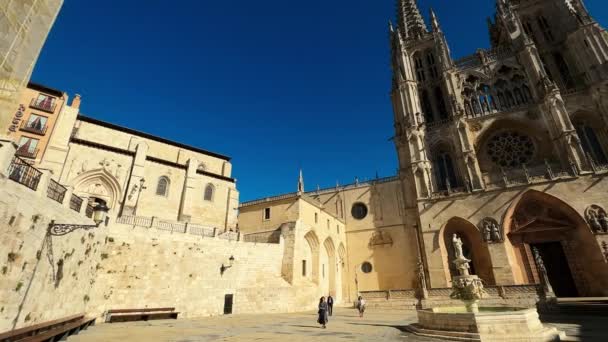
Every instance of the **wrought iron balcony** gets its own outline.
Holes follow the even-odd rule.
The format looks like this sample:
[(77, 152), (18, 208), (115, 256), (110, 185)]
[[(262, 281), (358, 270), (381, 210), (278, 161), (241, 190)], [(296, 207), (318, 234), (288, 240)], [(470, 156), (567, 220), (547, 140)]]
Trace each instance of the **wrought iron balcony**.
[(25, 121), (23, 121), (20, 127), (21, 130), (24, 131), (40, 135), (45, 135), (47, 130), (47, 126), (46, 123), (43, 127), (37, 126), (39, 125), (34, 125)]
[(32, 99), (30, 103), (30, 107), (47, 112), (52, 113), (54, 113), (56, 107), (56, 103), (53, 102), (55, 101), (40, 100), (36, 99)]

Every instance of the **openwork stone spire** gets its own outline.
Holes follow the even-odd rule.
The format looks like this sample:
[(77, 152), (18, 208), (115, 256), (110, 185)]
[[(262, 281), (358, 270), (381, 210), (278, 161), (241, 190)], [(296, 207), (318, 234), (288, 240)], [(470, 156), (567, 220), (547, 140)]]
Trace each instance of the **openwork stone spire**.
[(426, 25), (418, 7), (417, 0), (398, 0), (397, 5), (398, 25), (402, 36), (406, 39), (421, 39), (428, 31)]

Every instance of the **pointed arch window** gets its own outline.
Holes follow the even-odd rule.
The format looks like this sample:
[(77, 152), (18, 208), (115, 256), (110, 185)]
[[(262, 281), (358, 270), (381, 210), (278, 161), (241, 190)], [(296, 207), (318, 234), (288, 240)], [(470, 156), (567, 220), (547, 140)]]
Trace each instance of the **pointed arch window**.
[(441, 150), (435, 155), (434, 162), (434, 170), (436, 181), (437, 186), (439, 191), (444, 191), (448, 190), (448, 181), (449, 183), (449, 188), (458, 186), (458, 183), (455, 170), (453, 161), (450, 154), (448, 152)]
[(435, 79), (438, 77), (437, 66), (436, 68), (435, 58), (433, 52), (428, 52), (427, 55), (427, 62), (429, 71), (431, 78), (431, 79)]
[(603, 164), (607, 164), (608, 160), (594, 129), (586, 123), (575, 124), (575, 126), (578, 134), (581, 141), (581, 144), (585, 152), (592, 157), (595, 163)]
[(422, 58), (420, 56), (418, 53), (414, 55), (415, 68), (416, 70), (417, 80), (421, 82), (425, 82), (426, 80), (425, 72)]
[(544, 37), (547, 42), (552, 42), (554, 41), (554, 37), (551, 30), (550, 26), (547, 20), (544, 16), (540, 15), (537, 19), (539, 26), (541, 29)]
[(207, 184), (206, 188), (205, 186), (204, 196), (204, 200), (207, 201), (213, 201), (215, 190), (215, 189), (214, 185), (210, 184)]
[(568, 65), (563, 56), (560, 52), (555, 52), (554, 54), (554, 58), (559, 72), (561, 76), (563, 82), (566, 87), (567, 88), (571, 88), (574, 86), (574, 82), (569, 69)]
[(157, 183), (156, 191), (156, 195), (166, 197), (168, 197), (170, 182), (169, 178), (165, 176), (161, 176), (163, 177), (160, 177)]
[(435, 95), (439, 112), (439, 116), (441, 119), (445, 119), (448, 117), (447, 108), (446, 109), (443, 93), (441, 88), (436, 86), (435, 91)]
[(343, 208), (343, 202), (341, 198), (338, 198), (337, 202), (336, 200), (336, 211), (337, 215), (339, 218), (343, 218), (344, 217)]
[(432, 110), (431, 102), (427, 91), (425, 90), (421, 90), (420, 94), (422, 101), (421, 102), (424, 118), (425, 116), (425, 121), (429, 123), (434, 121), (434, 118)]

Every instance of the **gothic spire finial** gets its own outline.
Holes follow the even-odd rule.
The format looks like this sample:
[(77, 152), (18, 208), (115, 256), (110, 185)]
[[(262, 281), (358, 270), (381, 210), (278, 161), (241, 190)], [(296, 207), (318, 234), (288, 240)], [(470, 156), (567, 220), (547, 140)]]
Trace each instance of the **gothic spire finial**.
[(432, 28), (432, 32), (437, 33), (437, 32), (441, 32), (441, 28), (437, 17), (433, 9), (431, 7), (430, 11), (430, 15)]
[(304, 191), (304, 186), (303, 173), (301, 168), (299, 172), (298, 189), (298, 193), (303, 193)]
[(421, 39), (428, 31), (417, 4), (417, 0), (398, 0), (397, 4), (398, 26), (402, 36), (406, 39)]

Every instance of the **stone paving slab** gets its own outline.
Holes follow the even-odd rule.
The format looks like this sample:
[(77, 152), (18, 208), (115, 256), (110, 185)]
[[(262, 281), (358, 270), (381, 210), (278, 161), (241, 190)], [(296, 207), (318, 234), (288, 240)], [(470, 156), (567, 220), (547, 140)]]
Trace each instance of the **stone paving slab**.
[[(196, 319), (162, 320), (158, 321), (100, 324), (69, 338), (67, 342), (108, 342), (112, 341), (129, 342), (188, 342), (211, 341), (285, 341), (290, 342), (309, 341), (392, 341), (435, 342), (439, 340), (412, 335), (403, 331), (404, 326), (417, 321), (415, 312), (390, 310), (382, 312), (376, 311), (366, 312), (365, 318), (360, 318), (354, 309), (337, 309), (330, 321), (327, 329), (321, 329), (316, 322), (316, 313), (278, 314), (224, 316)], [(608, 317), (591, 317), (549, 316), (543, 319), (544, 323), (553, 325), (573, 336), (575, 341), (608, 341)]]

